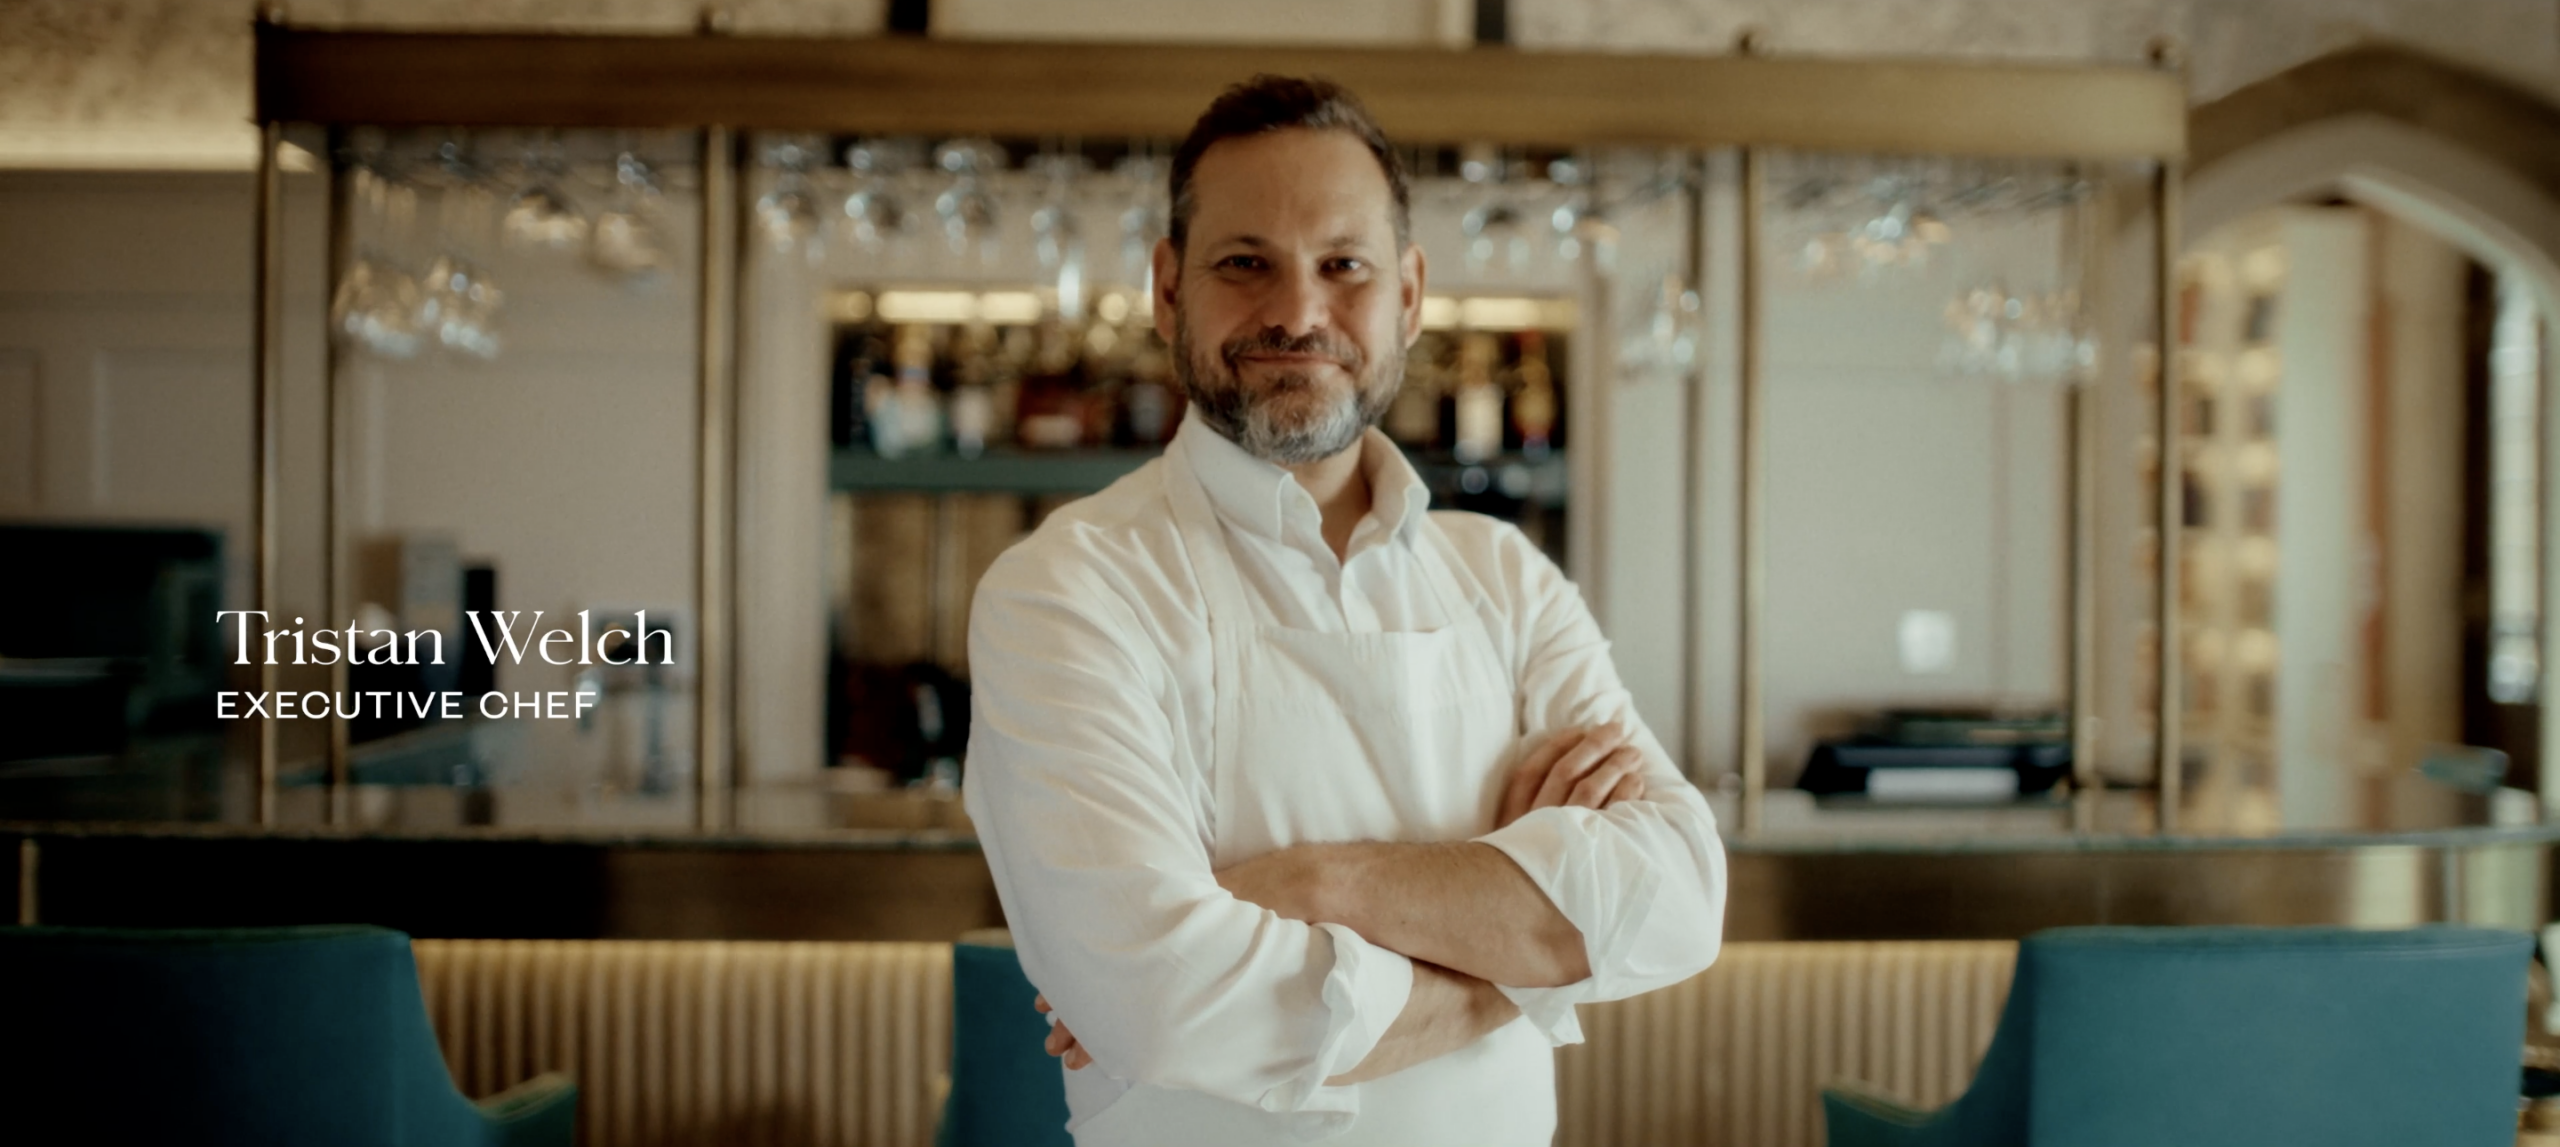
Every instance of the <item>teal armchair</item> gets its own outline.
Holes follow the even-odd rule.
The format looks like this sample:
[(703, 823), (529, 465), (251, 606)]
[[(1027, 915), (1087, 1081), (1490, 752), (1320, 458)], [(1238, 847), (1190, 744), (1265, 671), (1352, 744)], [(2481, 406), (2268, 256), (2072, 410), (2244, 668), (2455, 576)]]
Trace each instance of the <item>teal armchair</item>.
[(1032, 1005), (1037, 992), (1022, 970), (1009, 934), (1000, 928), (970, 932), (954, 945), (953, 994), (954, 1023), (951, 1082), (936, 1147), (1072, 1147), (1061, 1064), (1043, 1050), (1050, 1023)]
[(2269, 928), (2071, 928), (2038, 933), (2021, 943), (2015, 979), (1991, 1044), (1968, 1092), (1942, 1110), (1922, 1113), (1856, 1087), (1826, 1090), (1824, 1102), (1829, 1147), (2245, 1147), (2292, 1143), (2340, 1147), (2511, 1147), (2515, 1141), (2529, 938), (2521, 934), (2448, 927), (2399, 931)]
[(364, 925), (229, 930), (134, 930), (40, 927), (0, 927), (0, 1105), (11, 1142), (366, 1147), (570, 1147), (577, 1090), (565, 1076), (545, 1075), (476, 1105), (457, 1092), (439, 1052), (426, 1014), (408, 936)]

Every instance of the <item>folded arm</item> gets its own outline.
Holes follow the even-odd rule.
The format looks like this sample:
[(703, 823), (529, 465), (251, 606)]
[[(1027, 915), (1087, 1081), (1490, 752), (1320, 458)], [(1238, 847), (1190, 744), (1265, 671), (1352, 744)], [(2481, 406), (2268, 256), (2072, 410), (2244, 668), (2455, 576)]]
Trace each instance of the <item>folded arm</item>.
[(1290, 919), (1225, 891), (1209, 867), (1207, 793), (1175, 749), (1169, 672), (1142, 639), (1135, 616), (1115, 616), (1110, 592), (1075, 582), (1089, 571), (1030, 568), (1010, 555), (983, 579), (973, 610), (970, 653), (977, 680), (965, 794), (1026, 971), (1097, 1067), (1116, 1079), (1201, 1092), (1270, 1110), (1344, 1119), (1358, 1107), (1354, 1094), (1326, 1082), (1370, 1077), (1463, 1044), (1447, 1042), (1504, 1009), (1413, 969), (1411, 961), (1339, 925)]
[[(1493, 563), (1517, 607), (1512, 642), (1524, 724), (1534, 731), (1612, 725), (1624, 733), (1606, 768), (1555, 767), (1573, 793), (1563, 801), (1551, 784), (1527, 814), (1508, 819), (1469, 843), (1301, 845), (1219, 874), (1230, 889), (1298, 920), (1342, 924), (1385, 948), (1489, 980), (1560, 1043), (1580, 1039), (1571, 1005), (1623, 998), (1678, 982), (1710, 965), (1719, 950), (1725, 893), (1725, 857), (1711, 811), (1637, 716), (1579, 592), (1514, 530), (1494, 538), (1503, 551)], [(1621, 766), (1641, 785), (1640, 800), (1590, 799), (1617, 781)]]
[(1382, 1078), (1471, 1045), (1521, 1015), (1520, 1009), (1492, 983), (1427, 962), (1415, 961), (1410, 993), (1401, 1011), (1370, 1052), (1355, 1067), (1326, 1081), (1331, 1085), (1349, 1085)]
[(1281, 850), (1219, 872), (1219, 881), (1237, 895), (1291, 919), (1344, 926), (1382, 947), (1500, 985), (1557, 987), (1589, 976), (1582, 935), (1516, 864), (1496, 848), (1476, 842), (1311, 844)]
[[(1478, 842), (1414, 843), (1360, 842), (1304, 845), (1278, 851), (1221, 871), (1218, 880), (1240, 898), (1261, 904), (1295, 920), (1341, 924), (1383, 947), (1504, 986), (1555, 987), (1586, 979), (1590, 973), (1584, 936), (1520, 866), (1497, 848)], [(1618, 725), (1568, 729), (1533, 744), (1514, 768), (1497, 815), (1498, 828), (1538, 809), (1575, 805), (1595, 809), (1642, 796), (1641, 755)]]

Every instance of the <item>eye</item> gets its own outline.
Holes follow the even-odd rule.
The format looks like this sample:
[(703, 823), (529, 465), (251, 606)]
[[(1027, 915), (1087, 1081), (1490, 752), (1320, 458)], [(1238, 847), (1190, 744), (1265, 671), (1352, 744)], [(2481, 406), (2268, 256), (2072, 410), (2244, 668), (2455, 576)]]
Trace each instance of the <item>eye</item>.
[(1233, 254), (1218, 260), (1214, 267), (1223, 270), (1258, 270), (1264, 265), (1261, 257), (1245, 254)]
[(1328, 272), (1336, 274), (1355, 274), (1366, 270), (1368, 265), (1365, 261), (1357, 257), (1341, 256), (1327, 260), (1325, 267)]

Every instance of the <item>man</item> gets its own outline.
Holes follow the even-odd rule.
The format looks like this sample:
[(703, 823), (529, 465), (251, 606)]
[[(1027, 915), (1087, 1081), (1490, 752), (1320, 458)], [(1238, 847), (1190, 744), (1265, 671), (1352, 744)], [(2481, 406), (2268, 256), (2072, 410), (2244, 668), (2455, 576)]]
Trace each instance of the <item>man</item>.
[(1173, 349), (1191, 410), (1163, 459), (1054, 515), (985, 575), (970, 620), (975, 709), (965, 792), (1026, 971), (1056, 1019), (1048, 1049), (1064, 1058), (1072, 1132), (1083, 1147), (1129, 1144), (1528, 1144), (1549, 1142), (1555, 1123), (1552, 1046), (1579, 1040), (1572, 1004), (1619, 998), (1684, 980), (1712, 962), (1720, 940), (1725, 860), (1708, 808), (1637, 719), (1579, 593), (1515, 528), (1471, 513), (1426, 514), (1428, 494), (1392, 442), (1371, 428), (1400, 386), (1404, 353), (1418, 335), (1426, 265), (1408, 233), (1406, 180), (1394, 152), (1352, 95), (1324, 82), (1259, 76), (1213, 102), (1174, 158), (1170, 236), (1154, 250), (1155, 322)]

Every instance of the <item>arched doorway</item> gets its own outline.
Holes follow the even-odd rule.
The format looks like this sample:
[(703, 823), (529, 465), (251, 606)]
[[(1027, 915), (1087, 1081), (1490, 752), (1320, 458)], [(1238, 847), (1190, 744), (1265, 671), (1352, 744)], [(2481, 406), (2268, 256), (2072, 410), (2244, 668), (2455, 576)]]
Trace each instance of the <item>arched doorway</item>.
[[(2458, 721), (2441, 719), (2452, 687), (2430, 678), (2460, 669), (2472, 693), (2487, 676), (2466, 669), (2490, 645), (2489, 580), (2518, 581), (2514, 562), (2497, 568), (2490, 539), (2501, 507), (2527, 496), (2540, 529), (2528, 543), (2537, 556), (2560, 531), (2542, 475), (2553, 470), (2546, 333), (2525, 336), (2535, 353), (2531, 393), (2496, 389), (2493, 345), (2513, 345), (2516, 314), (2544, 333), (2560, 296), (2560, 108), (2501, 81), (2393, 46), (2365, 46), (2312, 61), (2194, 109), (2185, 197), (2186, 293), (2209, 297), (2220, 282), (2235, 333), (2181, 336), (2201, 365), (2195, 385), (2216, 388), (2215, 356), (2241, 384), (2197, 400), (2222, 409), (2180, 429), (2180, 444), (2205, 486), (2246, 469), (2271, 485), (2233, 492), (2219, 506), (2275, 505), (2272, 521), (2237, 527), (2189, 504), (2190, 527), (2220, 533), (2233, 552), (2270, 555), (2255, 563), (2277, 604), (2256, 606), (2262, 630), (2217, 632), (2208, 621), (2193, 633), (2221, 636), (2280, 637), (2282, 671), (2266, 687), (2264, 747), (2287, 827), (2420, 827), (2460, 804), (2444, 787), (2414, 779), (2414, 767), (2487, 759), (2436, 746), (2497, 741), (2480, 729), (2505, 721), (2525, 760), (2559, 760), (2560, 737), (2537, 713), (2555, 699), (2552, 673), (2492, 719), (2465, 693)], [(2195, 608), (2210, 615), (2217, 592), (2234, 601), (2265, 596), (2238, 561), (2205, 570)], [(2526, 572), (2537, 649), (2553, 645), (2547, 602), (2560, 602), (2549, 561), (2534, 558)], [(2499, 450), (2525, 452), (2526, 490), (2497, 484)], [(2301, 321), (2280, 340), (2267, 335), (2260, 313), (2272, 309)], [(2183, 326), (2210, 328), (2191, 299)], [(2246, 722), (2226, 715), (2205, 727), (2236, 730)], [(2518, 439), (2517, 401), (2534, 421)], [(2560, 785), (2538, 784), (2547, 803), (2560, 797)], [(2293, 291), (2272, 305), (2291, 266)], [(2280, 404), (2271, 367), (2283, 362)], [(2253, 450), (2255, 466), (2226, 465)], [(2527, 767), (2511, 783), (2536, 784)]]

